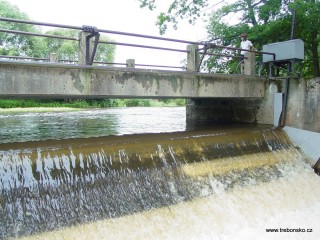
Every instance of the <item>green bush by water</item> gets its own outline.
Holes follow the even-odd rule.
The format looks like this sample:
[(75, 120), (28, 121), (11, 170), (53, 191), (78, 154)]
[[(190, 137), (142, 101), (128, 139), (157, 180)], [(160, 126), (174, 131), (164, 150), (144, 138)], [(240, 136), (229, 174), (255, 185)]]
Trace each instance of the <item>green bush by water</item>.
[(159, 100), (155, 99), (106, 99), (84, 100), (78, 100), (70, 99), (60, 100), (38, 99), (22, 99), (24, 100), (16, 99), (0, 99), (0, 108), (21, 108), (44, 107), (59, 107), (82, 108), (97, 108), (120, 107), (137, 107), (135, 106), (144, 107), (155, 106), (159, 107), (164, 106), (185, 106), (185, 99), (163, 99)]

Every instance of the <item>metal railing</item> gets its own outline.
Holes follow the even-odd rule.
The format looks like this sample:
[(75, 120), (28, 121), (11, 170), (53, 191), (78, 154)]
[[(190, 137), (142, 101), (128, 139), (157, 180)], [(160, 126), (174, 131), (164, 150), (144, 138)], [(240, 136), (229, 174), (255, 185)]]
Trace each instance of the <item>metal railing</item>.
[[(215, 49), (215, 48), (239, 51), (243, 50), (249, 52), (253, 52), (259, 54), (265, 54), (272, 55), (275, 60), (275, 53), (262, 52), (253, 50), (246, 50), (239, 48), (224, 46), (206, 42), (198, 42), (154, 36), (132, 33), (100, 29), (90, 26), (75, 26), (41, 22), (27, 20), (8, 18), (0, 17), (0, 21), (12, 22), (17, 23), (36, 25), (41, 26), (61, 28), (77, 30), (88, 33), (104, 33), (121, 35), (133, 37), (144, 38), (162, 41), (172, 42), (198, 46), (197, 51), (202, 57), (196, 71), (200, 71), (200, 66), (205, 55), (206, 56), (213, 56), (230, 58), (238, 58), (241, 56), (218, 53), (211, 53), (207, 51), (210, 49)], [(142, 48), (165, 51), (178, 52), (190, 54), (190, 51), (183, 49), (170, 48), (146, 45), (129, 43), (108, 41), (98, 40), (98, 37), (94, 47), (96, 48), (98, 44), (104, 44), (124, 46), (129, 47)], [(80, 38), (46, 34), (6, 29), (0, 29), (0, 32), (3, 32), (13, 34), (19, 34), (40, 37), (54, 38), (58, 39), (76, 41), (81, 41)], [(86, 64), (115, 65), (123, 65), (127, 66), (127, 63), (114, 63), (94, 61), (94, 52), (92, 57), (88, 56), (89, 52), (90, 42), (87, 34), (86, 45), (87, 43), (86, 50)], [(19, 59), (43, 61), (50, 61), (50, 58), (38, 58), (15, 56), (10, 56), (0, 55), (1, 58)], [(170, 66), (162, 65), (140, 64), (135, 64), (135, 66), (162, 68), (166, 68), (185, 69), (185, 66)], [(67, 62), (72, 63), (76, 61), (59, 59), (58, 62)], [(87, 59), (92, 58), (91, 62)]]

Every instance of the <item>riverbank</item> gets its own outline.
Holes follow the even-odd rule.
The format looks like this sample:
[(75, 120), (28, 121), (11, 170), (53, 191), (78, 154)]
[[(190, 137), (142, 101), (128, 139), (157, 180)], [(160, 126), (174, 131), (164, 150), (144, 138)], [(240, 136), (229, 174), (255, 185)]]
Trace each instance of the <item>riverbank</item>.
[(13, 113), (30, 112), (57, 112), (74, 111), (79, 111), (82, 109), (80, 108), (79, 108), (61, 107), (28, 107), (24, 108), (0, 108), (0, 114), (7, 113)]
[(26, 109), (41, 108), (50, 110), (52, 108), (68, 109), (68, 110), (72, 109), (95, 108), (125, 107), (160, 107), (183, 106), (187, 105), (185, 99), (160, 99), (162, 100), (154, 99), (93, 99), (95, 100), (87, 99), (88, 100), (76, 99), (55, 100), (47, 99), (0, 99), (0, 111), (7, 109)]

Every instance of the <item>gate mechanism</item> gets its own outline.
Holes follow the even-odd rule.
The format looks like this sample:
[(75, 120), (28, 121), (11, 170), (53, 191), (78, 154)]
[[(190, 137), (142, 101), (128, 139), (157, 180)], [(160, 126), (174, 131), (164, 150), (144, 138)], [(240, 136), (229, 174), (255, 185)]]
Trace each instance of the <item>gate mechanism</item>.
[(204, 46), (203, 49), (200, 49), (204, 51), (199, 62), (199, 64), (197, 68), (197, 72), (201, 71), (200, 70), (201, 65), (204, 58), (208, 50), (208, 49), (212, 49), (216, 48), (216, 44), (208, 42), (204, 42)]
[[(83, 32), (90, 33), (87, 37), (86, 35), (86, 65), (92, 65), (93, 63), (97, 48), (100, 36), (100, 35), (97, 28), (96, 27), (84, 25), (82, 28)], [(90, 41), (93, 37), (95, 38), (94, 45), (94, 46), (90, 55)]]

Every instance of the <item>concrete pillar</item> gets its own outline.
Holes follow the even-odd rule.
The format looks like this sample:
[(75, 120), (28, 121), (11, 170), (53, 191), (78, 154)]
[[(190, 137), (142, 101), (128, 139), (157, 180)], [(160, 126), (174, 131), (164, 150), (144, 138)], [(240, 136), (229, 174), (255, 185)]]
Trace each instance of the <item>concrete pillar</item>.
[(127, 59), (126, 62), (126, 67), (131, 68), (135, 68), (135, 59)]
[[(86, 37), (90, 35), (91, 33), (86, 32), (82, 31), (79, 34), (79, 42), (78, 59), (78, 64), (84, 65), (88, 64), (86, 62)], [(89, 58), (90, 60), (93, 51), (94, 45), (94, 39), (90, 39), (89, 50)]]
[(277, 81), (276, 83), (271, 82), (266, 90), (264, 99), (238, 98), (217, 98), (205, 99), (201, 98), (188, 100), (186, 108), (187, 110), (187, 127), (200, 124), (201, 122), (224, 123), (232, 122), (237, 123), (247, 123), (270, 124), (274, 124), (274, 95), (280, 91)]
[(55, 53), (50, 53), (49, 57), (49, 61), (52, 62), (58, 62), (57, 58), (57, 54)]
[(248, 59), (244, 59), (244, 75), (249, 75), (253, 76), (256, 75), (255, 68), (255, 53), (251, 52), (246, 52), (245, 57)]
[(187, 57), (187, 64), (186, 71), (194, 72), (197, 71), (200, 60), (199, 52), (198, 49), (198, 45), (188, 45), (187, 47), (187, 51), (189, 51)]
[[(188, 53), (187, 56), (187, 62), (186, 71), (189, 72), (195, 72), (197, 71), (200, 60), (199, 52), (198, 49), (198, 45), (188, 45), (187, 48)], [(187, 124), (189, 125), (193, 125), (196, 121), (197, 118), (196, 113), (195, 106), (196, 104), (195, 99), (187, 99), (186, 104), (186, 116)]]
[(86, 36), (90, 34), (87, 33), (82, 31), (79, 34), (79, 41), (78, 64), (85, 65), (86, 65)]

